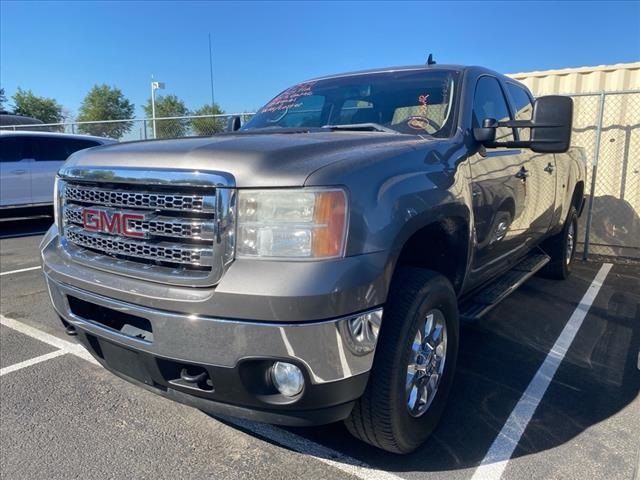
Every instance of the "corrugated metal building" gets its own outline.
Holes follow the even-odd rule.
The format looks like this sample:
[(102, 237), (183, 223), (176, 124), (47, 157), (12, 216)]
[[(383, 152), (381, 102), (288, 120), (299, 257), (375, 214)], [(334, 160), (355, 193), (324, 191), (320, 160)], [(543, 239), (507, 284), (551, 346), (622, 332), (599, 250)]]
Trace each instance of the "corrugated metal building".
[[(608, 255), (617, 255), (640, 258), (640, 62), (512, 74), (508, 75), (527, 85), (536, 96), (555, 94), (574, 95), (574, 115), (572, 144), (583, 148), (589, 162), (586, 194), (593, 193), (592, 223), (588, 238), (592, 252)], [(586, 228), (584, 216), (582, 228)]]
[(509, 76), (527, 85), (536, 96), (552, 94), (593, 93), (605, 91), (640, 90), (640, 62), (605, 65), (590, 67), (583, 67), (509, 74)]

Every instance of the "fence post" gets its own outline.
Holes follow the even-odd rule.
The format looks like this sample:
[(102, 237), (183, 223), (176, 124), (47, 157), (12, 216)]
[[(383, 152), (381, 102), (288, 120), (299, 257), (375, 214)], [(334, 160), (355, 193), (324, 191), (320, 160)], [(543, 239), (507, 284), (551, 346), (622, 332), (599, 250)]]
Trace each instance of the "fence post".
[(71, 126), (71, 133), (74, 134), (75, 134), (75, 124), (72, 123)]
[(587, 222), (585, 230), (585, 237), (583, 255), (583, 260), (587, 260), (589, 252), (589, 239), (591, 227), (593, 211), (593, 205), (595, 192), (597, 172), (597, 167), (599, 156), (603, 120), (606, 94), (603, 90), (600, 93), (599, 109), (596, 127), (596, 132), (594, 150), (594, 154), (592, 164), (592, 168), (590, 194), (587, 216)]
[(143, 124), (144, 140), (147, 140), (147, 123), (146, 118), (144, 121), (143, 119)]

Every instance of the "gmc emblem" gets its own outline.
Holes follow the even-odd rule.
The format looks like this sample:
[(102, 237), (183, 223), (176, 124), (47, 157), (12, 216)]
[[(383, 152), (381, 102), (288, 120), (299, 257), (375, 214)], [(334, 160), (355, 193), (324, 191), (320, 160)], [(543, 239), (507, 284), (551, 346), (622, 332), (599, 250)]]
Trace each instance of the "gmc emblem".
[(82, 213), (82, 220), (85, 230), (93, 232), (101, 232), (120, 235), (135, 238), (145, 238), (145, 233), (140, 231), (132, 230), (130, 224), (131, 221), (144, 221), (145, 217), (143, 214), (116, 212), (103, 209), (91, 208), (83, 208)]

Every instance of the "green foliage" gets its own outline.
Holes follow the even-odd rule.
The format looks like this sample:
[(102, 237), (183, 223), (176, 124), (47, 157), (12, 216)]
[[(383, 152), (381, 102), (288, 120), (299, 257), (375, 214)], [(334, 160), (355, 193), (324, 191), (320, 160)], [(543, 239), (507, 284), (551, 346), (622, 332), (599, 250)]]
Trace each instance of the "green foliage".
[[(181, 119), (176, 119), (162, 120), (163, 117), (170, 117), (187, 116), (189, 112), (183, 101), (175, 95), (169, 95), (165, 96), (157, 96), (155, 102), (156, 124), (156, 138), (172, 138), (185, 136), (187, 125), (185, 120)], [(144, 108), (147, 117), (152, 117), (152, 105), (150, 98)], [(152, 121), (150, 121), (148, 127), (152, 129)]]
[[(117, 120), (124, 120), (132, 118), (134, 114), (135, 106), (124, 95), (120, 89), (104, 85), (95, 85), (86, 95), (80, 107), (78, 116), (76, 120), (81, 122), (88, 121)], [(130, 130), (132, 126), (132, 122), (117, 122), (115, 123), (107, 123), (85, 124), (79, 126), (79, 131), (93, 135), (102, 136), (119, 139)]]
[(62, 110), (62, 106), (56, 102), (54, 98), (41, 97), (34, 95), (31, 90), (23, 90), (19, 87), (17, 91), (12, 97), (15, 105), (14, 112), (16, 114), (35, 118), (45, 123), (58, 123), (63, 121), (64, 117)]
[(7, 99), (6, 100), (5, 92), (4, 88), (0, 88), (0, 111), (3, 111), (4, 109), (4, 103), (5, 103)]
[[(225, 130), (226, 122), (226, 118), (194, 118), (191, 123), (193, 131), (196, 135), (203, 136), (211, 135)], [(207, 104), (192, 113), (194, 116), (211, 115), (219, 115), (224, 114), (224, 112), (219, 105), (214, 103), (213, 105)]]

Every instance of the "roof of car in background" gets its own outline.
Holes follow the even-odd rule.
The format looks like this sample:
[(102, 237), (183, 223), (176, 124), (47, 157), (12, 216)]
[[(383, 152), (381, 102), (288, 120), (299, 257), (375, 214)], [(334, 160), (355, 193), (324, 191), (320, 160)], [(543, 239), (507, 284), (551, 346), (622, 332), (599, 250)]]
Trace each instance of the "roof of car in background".
[(13, 114), (3, 110), (4, 111), (0, 111), (0, 126), (24, 125), (43, 124), (44, 122), (35, 118), (27, 116)]
[(56, 132), (33, 131), (25, 130), (14, 131), (12, 130), (0, 130), (0, 136), (30, 136), (53, 137), (76, 139), (93, 140), (102, 143), (116, 143), (117, 141), (111, 138), (79, 134), (72, 134)]

